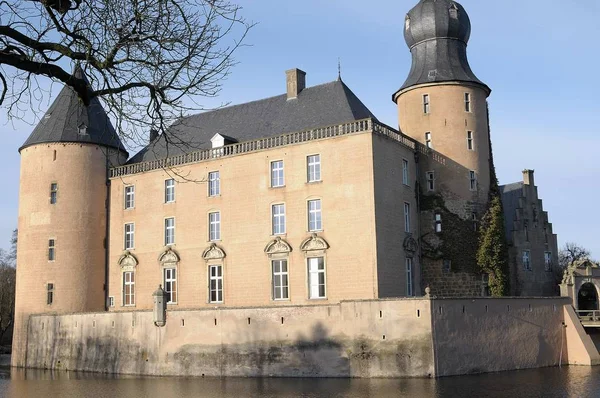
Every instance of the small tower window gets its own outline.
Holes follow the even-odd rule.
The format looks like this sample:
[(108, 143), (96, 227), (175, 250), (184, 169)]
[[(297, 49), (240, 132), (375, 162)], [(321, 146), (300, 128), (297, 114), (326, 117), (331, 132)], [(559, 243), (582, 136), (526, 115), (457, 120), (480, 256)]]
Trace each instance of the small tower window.
[(430, 112), (430, 99), (428, 94), (424, 94), (423, 97), (423, 110), (424, 114), (429, 114)]
[(451, 260), (443, 260), (443, 262), (442, 269), (444, 273), (449, 273), (451, 270)]
[(441, 233), (442, 231), (442, 217), (440, 213), (436, 213), (435, 216), (435, 232), (437, 233)]
[(477, 190), (477, 182), (476, 175), (475, 171), (471, 171), (473, 170), (469, 171), (470, 185), (470, 190), (473, 191)]
[(53, 304), (54, 285), (53, 283), (47, 283), (47, 304), (49, 305)]
[(425, 135), (425, 141), (427, 148), (432, 148), (432, 145), (431, 132), (426, 132)]
[(433, 171), (429, 171), (431, 172), (427, 172), (426, 175), (427, 187), (428, 191), (434, 191), (435, 187), (435, 175)]
[(465, 107), (465, 111), (467, 112), (471, 112), (471, 100), (470, 93), (465, 93), (464, 95)]
[(48, 242), (48, 261), (54, 261), (55, 259), (55, 239), (50, 239)]
[(79, 135), (84, 136), (88, 135), (87, 130), (87, 125), (84, 123), (83, 123), (78, 126), (78, 131)]
[(528, 250), (524, 250), (523, 253), (522, 262), (523, 260), (523, 266), (525, 270), (532, 270), (530, 260), (530, 251)]
[(56, 183), (51, 183), (50, 190), (50, 204), (56, 204), (57, 200), (58, 188), (58, 184)]
[(471, 217), (473, 224), (473, 229), (476, 233), (477, 231), (477, 214), (472, 212)]
[(449, 13), (450, 17), (454, 19), (458, 19), (458, 8), (456, 4), (457, 3), (452, 3), (449, 9)]
[(410, 26), (410, 19), (409, 15), (406, 15), (405, 20), (405, 30), (409, 30)]
[(469, 151), (473, 151), (474, 150), (473, 139), (473, 132), (471, 131), (467, 131), (467, 147)]

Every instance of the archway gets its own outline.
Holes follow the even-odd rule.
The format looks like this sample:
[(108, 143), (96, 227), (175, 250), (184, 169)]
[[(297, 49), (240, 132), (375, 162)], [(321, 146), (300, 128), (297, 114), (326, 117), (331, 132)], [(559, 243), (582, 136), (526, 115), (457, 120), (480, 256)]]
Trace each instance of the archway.
[(579, 290), (578, 297), (578, 310), (582, 311), (589, 310), (598, 310), (598, 296), (597, 291), (593, 283), (587, 283), (583, 284)]

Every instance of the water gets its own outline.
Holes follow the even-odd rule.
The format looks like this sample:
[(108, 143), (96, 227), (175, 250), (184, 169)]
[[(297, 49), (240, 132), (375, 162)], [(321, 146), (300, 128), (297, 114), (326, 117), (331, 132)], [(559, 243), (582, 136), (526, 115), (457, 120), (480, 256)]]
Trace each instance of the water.
[(110, 398), (116, 397), (139, 398), (197, 397), (218, 398), (268, 397), (273, 398), (304, 397), (308, 398), (359, 397), (507, 397), (513, 398), (526, 397), (572, 397), (577, 398), (600, 397), (600, 367), (565, 367), (560, 368), (550, 368), (438, 379), (295, 379), (273, 378), (269, 379), (144, 377), (118, 376), (75, 372), (59, 372), (35, 370), (12, 370), (0, 367), (0, 397), (52, 397), (73, 398), (77, 397)]

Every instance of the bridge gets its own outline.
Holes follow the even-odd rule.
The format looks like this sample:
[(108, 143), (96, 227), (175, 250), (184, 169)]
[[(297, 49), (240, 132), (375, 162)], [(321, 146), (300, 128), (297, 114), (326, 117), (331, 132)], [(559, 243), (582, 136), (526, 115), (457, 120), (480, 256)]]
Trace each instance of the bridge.
[(585, 327), (600, 327), (600, 310), (577, 310), (576, 312), (582, 325)]

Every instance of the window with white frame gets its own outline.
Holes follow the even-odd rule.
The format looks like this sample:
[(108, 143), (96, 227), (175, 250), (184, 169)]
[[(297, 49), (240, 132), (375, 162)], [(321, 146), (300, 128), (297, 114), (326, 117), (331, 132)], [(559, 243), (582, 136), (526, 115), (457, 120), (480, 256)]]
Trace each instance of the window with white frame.
[(474, 150), (473, 133), (472, 131), (467, 131), (467, 147), (469, 151), (473, 151)]
[(57, 183), (51, 183), (50, 190), (50, 204), (55, 204), (57, 203), (58, 185)]
[(53, 304), (54, 292), (54, 283), (48, 283), (46, 284), (47, 288), (47, 305), (49, 305)]
[(530, 253), (530, 251), (528, 250), (524, 250), (523, 253), (522, 262), (523, 260), (523, 266), (525, 270), (531, 270)]
[(164, 221), (165, 226), (164, 233), (164, 242), (165, 246), (175, 244), (175, 220), (174, 216), (169, 218), (165, 218), (165, 223)]
[(309, 288), (309, 299), (319, 299), (326, 298), (325, 268), (324, 259), (323, 257), (315, 257), (313, 258), (307, 258), (308, 266), (309, 282), (308, 280)]
[(173, 179), (168, 179), (166, 180), (165, 181), (165, 203), (170, 203), (175, 201), (175, 180)]
[(164, 276), (164, 290), (166, 294), (167, 298), (167, 304), (177, 304), (177, 277), (175, 268), (166, 268), (163, 270)]
[(410, 228), (410, 204), (406, 202), (404, 202), (404, 214), (405, 228), (405, 232), (410, 233), (411, 229)]
[(208, 183), (209, 193), (208, 191), (209, 196), (216, 196), (220, 195), (220, 172), (218, 171), (212, 171), (214, 172), (209, 172), (208, 177)]
[(477, 182), (476, 175), (475, 171), (471, 171), (473, 170), (469, 171), (470, 190), (473, 191), (477, 190)]
[(273, 235), (286, 234), (285, 204), (276, 204), (272, 206), (272, 231)]
[(209, 303), (223, 303), (223, 276), (222, 265), (210, 265), (209, 268)]
[(426, 172), (426, 178), (427, 190), (430, 191), (434, 191), (435, 187), (435, 173), (432, 171), (428, 172)]
[(114, 296), (109, 296), (108, 299), (108, 306), (110, 307), (114, 307), (115, 305)]
[(410, 297), (410, 296), (414, 296), (413, 277), (413, 269), (412, 258), (407, 258), (405, 259), (406, 271), (406, 295)]
[(545, 271), (550, 272), (548, 271), (552, 271), (552, 253), (548, 251), (547, 251), (543, 253), (545, 254), (544, 255)]
[(126, 250), (133, 249), (134, 247), (134, 238), (135, 228), (134, 223), (126, 223), (124, 227), (124, 249)]
[(430, 98), (428, 94), (424, 94), (423, 97), (423, 110), (424, 114), (428, 114), (430, 111)]
[(272, 260), (272, 272), (273, 294), (273, 300), (285, 300), (289, 299), (288, 265), (287, 260)]
[(282, 187), (285, 185), (284, 176), (284, 164), (283, 160), (279, 160), (271, 162), (271, 187)]
[(470, 93), (466, 93), (464, 94), (465, 110), (467, 112), (471, 112), (471, 97)]
[(124, 203), (124, 207), (125, 209), (129, 209), (134, 208), (135, 200), (135, 188), (133, 185), (129, 185), (125, 187)]
[(425, 143), (427, 147), (428, 148), (432, 148), (432, 145), (431, 132), (426, 132), (425, 135)]
[(221, 223), (220, 212), (213, 212), (209, 213), (209, 240), (212, 241), (216, 241), (221, 239), (221, 230), (220, 225)]
[(321, 199), (308, 200), (308, 231), (318, 231), (322, 230), (322, 223), (321, 202)]
[(56, 254), (55, 249), (55, 239), (49, 239), (48, 244), (48, 261), (54, 261), (56, 256), (54, 255)]
[(409, 185), (409, 163), (407, 159), (402, 159), (402, 181), (404, 185)]
[(435, 216), (435, 232), (438, 233), (442, 232), (442, 217), (440, 213), (436, 213)]
[(314, 182), (321, 181), (321, 167), (320, 154), (312, 155), (307, 157), (307, 174), (308, 182)]
[(133, 271), (127, 271), (123, 273), (123, 306), (135, 306), (135, 275)]

